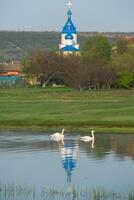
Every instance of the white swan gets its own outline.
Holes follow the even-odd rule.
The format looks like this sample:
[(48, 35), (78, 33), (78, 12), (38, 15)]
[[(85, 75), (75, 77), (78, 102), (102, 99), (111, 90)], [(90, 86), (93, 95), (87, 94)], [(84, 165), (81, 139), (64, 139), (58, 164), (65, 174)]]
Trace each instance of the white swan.
[(82, 141), (87, 142), (91, 141), (95, 139), (94, 134), (94, 130), (91, 131), (92, 136), (84, 136), (80, 138)]
[(65, 130), (64, 128), (63, 128), (61, 133), (57, 132), (51, 135), (51, 139), (55, 140), (56, 141), (63, 140), (64, 138), (64, 134), (63, 134)]

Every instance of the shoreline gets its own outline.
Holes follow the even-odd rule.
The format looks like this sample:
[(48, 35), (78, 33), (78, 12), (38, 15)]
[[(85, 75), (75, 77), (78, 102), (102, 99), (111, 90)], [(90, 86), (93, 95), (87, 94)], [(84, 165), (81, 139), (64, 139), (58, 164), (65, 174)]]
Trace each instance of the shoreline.
[(92, 129), (98, 134), (104, 133), (109, 134), (113, 133), (118, 134), (134, 134), (134, 127), (102, 127), (92, 126), (93, 127), (88, 126), (79, 128), (81, 127), (62, 126), (4, 126), (0, 125), (0, 135), (2, 131), (24, 131), (35, 132), (39, 131), (43, 132), (44, 131), (49, 132), (61, 130), (64, 127), (67, 132), (74, 132), (75, 135), (75, 132), (80, 132), (84, 134), (85, 133), (90, 133)]

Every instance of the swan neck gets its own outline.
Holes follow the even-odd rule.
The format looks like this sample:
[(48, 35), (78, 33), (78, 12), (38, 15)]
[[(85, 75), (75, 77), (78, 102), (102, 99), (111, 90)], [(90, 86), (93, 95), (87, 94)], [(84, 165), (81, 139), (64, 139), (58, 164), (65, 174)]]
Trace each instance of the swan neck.
[(94, 134), (92, 130), (92, 137), (94, 140)]
[(63, 136), (64, 130), (63, 128), (61, 133)]

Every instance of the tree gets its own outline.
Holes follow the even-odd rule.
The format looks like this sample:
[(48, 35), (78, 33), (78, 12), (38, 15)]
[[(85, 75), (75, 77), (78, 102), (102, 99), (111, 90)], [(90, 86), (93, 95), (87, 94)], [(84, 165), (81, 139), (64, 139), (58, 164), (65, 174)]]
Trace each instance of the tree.
[(38, 81), (41, 87), (42, 86), (46, 85), (51, 82), (62, 83), (65, 81), (63, 80), (64, 74), (64, 67), (65, 59), (63, 55), (61, 53), (61, 55), (56, 52), (46, 52), (42, 50), (37, 50), (39, 51), (35, 51), (29, 55), (26, 59), (23, 60), (24, 69), (24, 73), (27, 74), (28, 77), (33, 77), (33, 79), (37, 79), (34, 81), (36, 85)]
[[(82, 48), (82, 57), (84, 65), (86, 65), (86, 74), (87, 86), (89, 89), (93, 88), (97, 89), (101, 89), (105, 84), (103, 83), (106, 83), (106, 71), (109, 76), (110, 76), (110, 70), (108, 71), (105, 67), (107, 64), (108, 66), (111, 61), (111, 45), (107, 38), (103, 36), (99, 35), (88, 39), (85, 43)], [(103, 79), (104, 77), (105, 81)], [(105, 72), (104, 70), (105, 68)], [(108, 87), (107, 85), (106, 87)], [(109, 87), (111, 87), (110, 85)]]
[(117, 48), (117, 54), (122, 54), (127, 52), (128, 50), (128, 41), (126, 39), (122, 38), (120, 38), (117, 42), (116, 44)]
[(52, 69), (53, 61), (50, 56), (50, 53), (42, 50), (39, 50), (32, 52), (27, 58), (24, 62), (24, 73), (25, 73), (30, 76), (32, 76), (36, 79), (35, 83), (36, 82), (38, 81), (40, 84), (40, 86), (43, 86), (43, 84), (49, 82), (49, 81), (52, 76)]
[(85, 83), (86, 72), (85, 65), (83, 65), (81, 57), (77, 55), (69, 55), (65, 57), (64, 56), (65, 62), (64, 69), (65, 79), (64, 77), (65, 82), (67, 85), (75, 88), (79, 90), (80, 90), (84, 87)]
[(125, 53), (119, 55), (116, 55), (112, 60), (112, 65), (115, 69), (117, 72), (125, 71), (129, 71), (134, 73), (134, 52), (131, 53), (129, 52)]
[(117, 81), (117, 74), (115, 70), (111, 65), (112, 64), (106, 64), (108, 65), (104, 65), (102, 69), (99, 78), (100, 76), (100, 84), (101, 88), (103, 88), (110, 89), (110, 88), (115, 86)]
[(119, 88), (124, 88), (128, 89), (133, 86), (132, 85), (132, 84), (134, 80), (134, 78), (132, 72), (127, 71), (123, 71), (119, 73), (119, 77), (118, 84)]
[(111, 61), (111, 45), (107, 38), (103, 36), (99, 35), (100, 36), (95, 36), (91, 38), (88, 39), (85, 43), (82, 48), (82, 54), (84, 61), (95, 60), (97, 60), (102, 63), (107, 63)]
[(133, 85), (134, 69), (134, 52), (132, 51), (130, 51), (125, 53), (125, 52), (121, 54), (117, 54), (113, 59), (112, 62), (112, 66), (116, 72), (117, 76), (117, 86), (121, 88), (122, 87), (127, 89), (128, 88), (132, 87)]

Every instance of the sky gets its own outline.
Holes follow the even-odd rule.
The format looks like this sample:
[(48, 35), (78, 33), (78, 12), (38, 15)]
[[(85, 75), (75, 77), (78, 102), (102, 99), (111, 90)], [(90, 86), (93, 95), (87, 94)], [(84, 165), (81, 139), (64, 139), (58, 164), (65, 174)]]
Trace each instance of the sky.
[[(8, 30), (31, 31), (60, 31), (64, 25), (66, 21), (67, 0), (0, 0), (0, 30)], [(77, 28), (78, 31), (88, 31), (111, 32), (134, 32), (134, 0), (72, 0), (72, 17), (74, 24)]]

